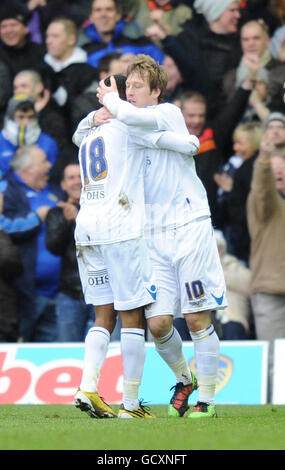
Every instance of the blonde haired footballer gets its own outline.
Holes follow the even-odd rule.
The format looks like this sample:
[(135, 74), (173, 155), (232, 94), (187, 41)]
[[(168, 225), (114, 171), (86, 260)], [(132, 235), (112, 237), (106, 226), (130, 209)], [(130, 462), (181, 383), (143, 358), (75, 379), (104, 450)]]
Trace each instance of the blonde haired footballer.
[[(145, 201), (149, 210), (146, 236), (153, 265), (159, 285), (156, 302), (145, 309), (148, 326), (154, 338), (157, 350), (174, 372), (179, 365), (179, 360), (182, 344), (181, 338), (173, 327), (173, 314), (184, 314), (194, 345), (199, 385), (198, 403), (188, 417), (192, 419), (216, 417), (215, 402), (215, 391), (219, 357), (219, 340), (211, 321), (211, 311), (217, 308), (221, 309), (227, 307), (225, 282), (213, 231), (206, 192), (196, 173), (194, 159), (172, 151), (158, 149), (146, 151), (149, 164), (145, 179)], [(106, 108), (119, 120), (133, 129), (143, 129), (147, 131), (169, 130), (185, 136), (188, 132), (180, 109), (169, 103), (162, 103), (161, 94), (164, 81), (162, 68), (151, 58), (145, 55), (138, 55), (132, 62), (127, 70), (126, 93), (128, 103), (119, 99), (113, 79), (110, 88), (101, 82), (97, 95)], [(188, 398), (196, 384), (189, 384), (189, 377), (184, 377), (176, 386), (169, 408), (169, 416), (183, 416), (188, 408)]]
[[(145, 159), (143, 151), (138, 151), (140, 145), (149, 146), (165, 145), (169, 148), (179, 147), (179, 136), (169, 133), (146, 133), (142, 130), (131, 137), (128, 126), (116, 119), (110, 119), (109, 123), (98, 127), (90, 127), (90, 114), (79, 125), (73, 139), (76, 144), (80, 145), (79, 156), (82, 184), (82, 190), (79, 213), (76, 222), (75, 236), (80, 276), (86, 303), (95, 305), (96, 315), (94, 327), (89, 330), (85, 342), (85, 353), (83, 373), (80, 387), (75, 397), (76, 406), (96, 418), (110, 418), (116, 416), (112, 408), (99, 397), (97, 386), (100, 371), (107, 352), (111, 333), (114, 327), (115, 315), (114, 309), (119, 312), (122, 324), (121, 337), (121, 348), (124, 366), (123, 403), (118, 413), (119, 418), (154, 418), (138, 399), (138, 391), (142, 376), (145, 355), (143, 308), (156, 300), (156, 283), (151, 262), (143, 235), (145, 222), (144, 207), (144, 187)], [(189, 154), (197, 153), (197, 141), (193, 137), (194, 145), (188, 136), (182, 140), (183, 149), (185, 145)], [(123, 89), (124, 77), (116, 75), (116, 81)]]

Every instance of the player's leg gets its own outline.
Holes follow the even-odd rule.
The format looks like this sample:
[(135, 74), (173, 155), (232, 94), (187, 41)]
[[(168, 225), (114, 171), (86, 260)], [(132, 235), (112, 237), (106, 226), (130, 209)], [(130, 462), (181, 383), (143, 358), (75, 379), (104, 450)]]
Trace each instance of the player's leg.
[(114, 310), (112, 293), (109, 285), (107, 276), (103, 274), (107, 271), (102, 263), (99, 247), (88, 247), (88, 249), (81, 249), (78, 261), (79, 271), (86, 303), (95, 305), (95, 324), (88, 330), (85, 340), (85, 350), (83, 368), (83, 372), (79, 389), (75, 396), (75, 406), (84, 411), (92, 418), (109, 418), (116, 417), (116, 413), (104, 401), (99, 395), (97, 385), (101, 369), (107, 354), (111, 334), (115, 325), (116, 315)]
[(145, 322), (143, 314), (143, 306), (147, 305), (155, 300), (156, 290), (156, 286), (150, 259), (148, 256), (144, 240), (140, 239), (134, 239), (107, 246), (106, 245), (104, 252), (109, 274), (111, 288), (114, 296), (114, 307), (119, 313), (122, 326), (121, 331), (121, 349), (124, 367), (123, 392), (123, 403), (118, 415), (119, 418), (150, 418), (154, 416), (145, 409), (138, 399), (139, 389), (143, 373), (143, 369), (145, 360)]
[(225, 294), (226, 288), (215, 239), (210, 219), (203, 219), (191, 223), (184, 227), (184, 233), (181, 229), (178, 234), (180, 238), (177, 256), (185, 251), (185, 246), (189, 246), (188, 254), (181, 257), (178, 268), (181, 288), (181, 309), (187, 323), (194, 346), (199, 387), (198, 403), (194, 411), (187, 416), (191, 418), (196, 418), (216, 416), (214, 401), (220, 351), (220, 343), (211, 321), (211, 311), (217, 308), (222, 309), (227, 306)]
[(218, 369), (219, 362), (220, 348), (219, 339), (211, 322), (211, 311), (205, 311), (198, 313), (191, 313), (185, 316), (186, 321), (193, 341), (196, 361), (197, 373), (199, 384), (198, 397), (198, 401), (194, 411), (189, 414), (188, 418), (215, 417), (217, 416), (214, 405), (215, 405), (215, 392)]
[(182, 417), (189, 408), (188, 403), (189, 396), (197, 387), (197, 381), (195, 375), (190, 371), (185, 357), (182, 351), (182, 341), (180, 336), (173, 324), (173, 317), (170, 315), (159, 315), (159, 316), (148, 318), (148, 326), (153, 338), (157, 352), (170, 368), (173, 372), (176, 378), (176, 384), (173, 388), (174, 390), (168, 410), (168, 417)]
[(145, 309), (145, 314), (150, 332), (153, 338), (157, 352), (170, 368), (173, 372), (176, 378), (176, 383), (169, 407), (168, 414), (171, 417), (182, 417), (188, 409), (188, 399), (190, 395), (197, 386), (197, 382), (195, 376), (190, 371), (185, 357), (182, 350), (182, 341), (180, 336), (173, 324), (173, 316), (180, 306), (179, 294), (179, 290), (177, 286), (176, 273), (172, 262), (173, 254), (175, 251), (175, 241), (173, 236), (169, 232), (168, 236), (156, 238), (148, 241), (153, 264), (159, 287), (156, 302)]
[(107, 353), (110, 340), (110, 335), (114, 327), (115, 321), (115, 314), (113, 304), (102, 306), (98, 306), (95, 308), (96, 318), (94, 325), (88, 330), (85, 340), (85, 345), (84, 364), (82, 377), (80, 385), (80, 389), (89, 392), (98, 392), (97, 386), (100, 372)]
[(96, 314), (96, 319), (93, 327), (89, 329), (85, 339), (85, 348), (83, 372), (79, 389), (75, 396), (75, 406), (86, 412), (90, 417), (97, 418), (107, 418), (116, 417), (116, 414), (109, 405), (104, 402), (103, 398), (98, 395), (98, 382), (101, 369), (107, 354), (111, 334), (115, 325), (115, 312), (112, 304), (103, 306), (98, 306), (95, 308)]
[(124, 368), (123, 391), (123, 402), (120, 408), (118, 418), (154, 418), (154, 415), (147, 410), (139, 400), (139, 389), (142, 378), (145, 359), (145, 322), (143, 314), (143, 307), (127, 311), (119, 311), (122, 326), (121, 331), (121, 351), (123, 359)]

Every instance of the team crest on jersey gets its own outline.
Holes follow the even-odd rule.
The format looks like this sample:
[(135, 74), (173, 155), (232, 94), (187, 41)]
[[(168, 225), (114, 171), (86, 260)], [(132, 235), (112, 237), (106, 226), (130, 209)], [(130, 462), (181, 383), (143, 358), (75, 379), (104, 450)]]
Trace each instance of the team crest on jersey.
[[(217, 377), (216, 389), (216, 393), (223, 389), (227, 384), (232, 376), (233, 370), (233, 364), (232, 360), (228, 357), (224, 355), (220, 355), (219, 362)], [(195, 358), (192, 358), (189, 363), (189, 367), (195, 374), (197, 373), (196, 360)]]
[(108, 274), (106, 269), (102, 270), (94, 271), (88, 271), (87, 275), (88, 279), (88, 284), (91, 286), (97, 286), (104, 285), (109, 282)]

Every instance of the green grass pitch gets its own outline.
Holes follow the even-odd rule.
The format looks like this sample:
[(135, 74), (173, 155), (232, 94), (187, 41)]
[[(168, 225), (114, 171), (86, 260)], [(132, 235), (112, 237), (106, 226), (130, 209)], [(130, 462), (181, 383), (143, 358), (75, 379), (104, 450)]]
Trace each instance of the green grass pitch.
[[(0, 450), (180, 450), (285, 450), (285, 406), (269, 405), (252, 406), (222, 405), (216, 405), (218, 419), (191, 420), (186, 417), (179, 419), (167, 419), (167, 406), (152, 406), (152, 411), (156, 414), (157, 419), (137, 419), (130, 420), (108, 419), (92, 419), (72, 405), (0, 405)], [(119, 406), (113, 406), (117, 410)]]

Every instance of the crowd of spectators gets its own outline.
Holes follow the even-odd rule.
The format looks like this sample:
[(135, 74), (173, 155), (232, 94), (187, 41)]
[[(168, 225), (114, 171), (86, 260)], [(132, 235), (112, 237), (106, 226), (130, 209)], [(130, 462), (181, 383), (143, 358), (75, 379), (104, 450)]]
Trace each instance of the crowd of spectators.
[[(285, 91), (285, 8), (283, 0), (102, 0), (2, 0), (0, 10), (0, 325), (0, 342), (57, 341), (83, 341), (87, 330), (94, 320), (94, 308), (84, 304), (78, 272), (73, 234), (81, 187), (77, 150), (71, 139), (79, 121), (91, 111), (100, 107), (96, 94), (99, 81), (110, 74), (125, 73), (130, 59), (138, 53), (149, 54), (167, 70), (169, 78), (166, 99), (181, 108), (189, 132), (196, 134), (200, 141), (200, 151), (195, 157), (197, 172), (207, 191), (218, 245), (228, 290), (228, 310), (213, 312), (213, 320), (221, 327), (217, 329), (221, 339), (262, 339), (271, 341), (278, 337), (285, 337)], [(187, 340), (181, 322), (177, 325), (183, 338)], [(120, 335), (117, 329), (111, 339), (118, 340)]]

